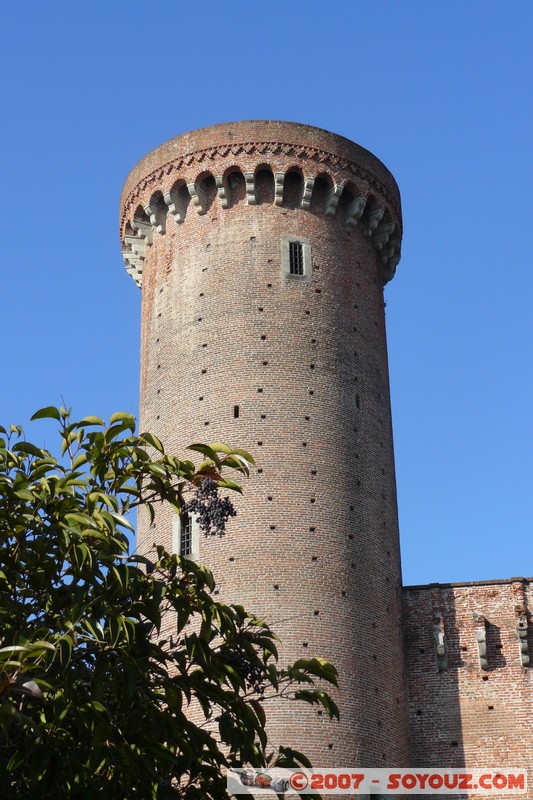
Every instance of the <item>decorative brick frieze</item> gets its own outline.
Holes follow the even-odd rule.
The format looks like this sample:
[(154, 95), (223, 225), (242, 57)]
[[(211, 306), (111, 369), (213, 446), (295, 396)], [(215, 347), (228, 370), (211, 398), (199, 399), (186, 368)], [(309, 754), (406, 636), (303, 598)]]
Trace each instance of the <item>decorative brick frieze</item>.
[[(123, 197), (122, 232), (123, 250), (126, 266), (138, 284), (142, 283), (142, 266), (145, 255), (134, 251), (125, 239), (127, 228), (133, 226), (139, 208), (143, 209), (150, 223), (158, 233), (165, 233), (167, 214), (180, 224), (186, 220), (187, 208), (174, 188), (179, 183), (185, 184), (192, 200), (191, 206), (201, 215), (206, 213), (206, 198), (202, 183), (210, 175), (214, 177), (220, 209), (226, 210), (232, 206), (231, 195), (223, 177), (231, 168), (244, 179), (246, 205), (253, 206), (257, 204), (256, 172), (261, 169), (271, 168), (274, 182), (273, 204), (279, 207), (285, 206), (285, 176), (298, 164), (304, 176), (299, 207), (305, 213), (320, 213), (313, 206), (313, 194), (317, 177), (327, 178), (331, 185), (321, 213), (338, 218), (349, 228), (359, 228), (363, 235), (371, 238), (379, 254), (382, 282), (390, 280), (400, 259), (401, 223), (397, 190), (392, 178), (389, 187), (384, 179), (385, 167), (366, 151), (339, 137), (332, 140), (342, 151), (337, 153), (307, 144), (278, 141), (242, 141), (186, 151), (145, 172), (135, 183), (135, 170), (128, 181)], [(323, 138), (325, 132), (305, 126), (278, 122), (285, 132), (298, 133), (310, 140)], [(195, 138), (204, 139), (205, 130), (177, 138), (166, 146), (169, 152), (175, 149), (181, 150)], [(249, 126), (253, 133), (260, 133), (263, 123), (239, 123), (233, 126), (217, 126), (222, 132), (227, 128)], [(360, 164), (355, 157), (347, 159), (348, 144), (361, 159)], [(365, 164), (369, 159), (377, 168), (375, 173)], [(381, 197), (381, 206), (375, 207), (376, 197)], [(390, 240), (391, 231), (397, 231), (394, 240)], [(371, 197), (373, 201), (371, 208), (368, 202)], [(343, 208), (341, 198), (346, 199)]]

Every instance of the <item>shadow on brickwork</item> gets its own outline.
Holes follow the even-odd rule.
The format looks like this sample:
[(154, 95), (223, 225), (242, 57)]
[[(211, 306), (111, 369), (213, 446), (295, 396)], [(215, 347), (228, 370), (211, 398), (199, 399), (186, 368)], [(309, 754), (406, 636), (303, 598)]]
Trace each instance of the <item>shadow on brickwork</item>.
[[(456, 612), (453, 591), (438, 587), (427, 586), (423, 587), (405, 587), (404, 592), (404, 619), (405, 653), (408, 689), (410, 730), (411, 765), (416, 768), (455, 769), (462, 770), (465, 766), (465, 761), (460, 704), (459, 678), (458, 673), (464, 666), (466, 646), (461, 642), (460, 633), (456, 623)], [(491, 625), (490, 647), (498, 652), (502, 659), (501, 650), (495, 646), (499, 643), (499, 630)], [(467, 794), (454, 794), (454, 800), (468, 798)], [(432, 799), (445, 796), (431, 794)]]

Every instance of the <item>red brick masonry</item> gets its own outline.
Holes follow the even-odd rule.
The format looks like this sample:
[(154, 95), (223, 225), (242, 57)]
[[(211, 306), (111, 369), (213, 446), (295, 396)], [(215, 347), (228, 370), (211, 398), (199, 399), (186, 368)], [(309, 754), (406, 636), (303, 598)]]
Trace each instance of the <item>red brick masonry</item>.
[[(242, 121), (182, 135), (145, 156), (129, 176), (123, 194), (122, 233), (131, 237), (134, 220), (152, 221), (152, 243), (146, 246), (142, 275), (141, 426), (158, 434), (170, 452), (194, 441), (222, 441), (251, 450), (260, 467), (245, 487), (245, 495), (224, 539), (200, 541), (200, 559), (214, 570), (222, 598), (240, 603), (268, 619), (283, 639), (282, 662), (305, 656), (325, 656), (336, 662), (341, 678), (341, 722), (330, 722), (316, 710), (279, 704), (270, 711), (272, 739), (302, 749), (321, 765), (385, 766), (408, 763), (408, 733), (400, 613), (400, 565), (382, 282), (390, 276), (379, 236), (394, 229), (392, 250), (399, 252), (401, 226), (399, 192), (392, 176), (375, 156), (349, 141), (326, 131), (292, 123)], [(301, 280), (285, 274), (283, 244), (292, 237), (310, 243), (310, 269)], [(151, 529), (139, 520), (139, 547), (144, 550), (156, 541), (171, 547), (171, 518), (166, 509)], [(357, 197), (365, 201), (364, 213), (358, 218)]]
[[(527, 602), (529, 582), (521, 579), (480, 584), (408, 587), (402, 593), (383, 295), (383, 283), (391, 278), (399, 260), (402, 228), (399, 192), (393, 177), (378, 159), (354, 143), (323, 130), (293, 123), (256, 121), (220, 125), (181, 135), (144, 156), (127, 179), (122, 195), (121, 234), (127, 268), (142, 288), (141, 425), (159, 435), (169, 451), (181, 453), (188, 442), (221, 441), (251, 450), (259, 463), (223, 539), (200, 539), (200, 560), (214, 570), (221, 599), (240, 603), (267, 619), (282, 637), (281, 662), (317, 655), (330, 658), (339, 669), (341, 721), (332, 723), (316, 710), (275, 703), (270, 710), (271, 739), (306, 751), (317, 766), (346, 767), (524, 767), (531, 762), (532, 727)], [(172, 518), (164, 508), (152, 528), (139, 519), (139, 549), (148, 550), (155, 541), (172, 548)], [(300, 277), (288, 274), (288, 242), (302, 242), (306, 273)]]
[[(403, 587), (405, 650), (408, 680), (412, 762), (416, 766), (483, 768), (528, 768), (533, 782), (533, 678), (531, 668), (522, 662), (533, 661), (533, 637), (527, 629), (528, 601), (532, 579), (513, 578), (513, 580)], [(445, 662), (439, 670), (436, 647), (436, 627), (443, 631), (446, 650)], [(519, 636), (525, 618), (527, 636)], [(532, 797), (533, 786), (526, 796)]]

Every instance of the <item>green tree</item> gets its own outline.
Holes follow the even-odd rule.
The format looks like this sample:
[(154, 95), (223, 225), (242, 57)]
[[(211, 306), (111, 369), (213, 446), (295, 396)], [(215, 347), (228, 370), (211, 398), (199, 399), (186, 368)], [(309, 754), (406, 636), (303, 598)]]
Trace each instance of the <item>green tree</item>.
[[(109, 428), (96, 416), (72, 423), (68, 410), (48, 406), (33, 416), (58, 421), (61, 440), (61, 457), (26, 441), (21, 427), (0, 428), (0, 796), (23, 798), (176, 798), (216, 800), (226, 797), (224, 770), (231, 766), (264, 766), (268, 761), (264, 701), (273, 695), (322, 705), (331, 716), (337, 715), (335, 704), (314, 681), (337, 683), (334, 667), (319, 659), (300, 660), (284, 670), (278, 666), (274, 631), (241, 608), (213, 600), (214, 577), (203, 567), (158, 548), (152, 560), (129, 551), (130, 511), (142, 505), (153, 519), (156, 503), (169, 502), (178, 514), (184, 511), (184, 493), (194, 493), (208, 534), (211, 522), (218, 527), (232, 509), (211, 487), (241, 491), (230, 475), (247, 475), (253, 460), (248, 453), (218, 444), (191, 446), (206, 458), (199, 466), (167, 455), (160, 441), (150, 433), (135, 435), (135, 418), (121, 412), (111, 417)], [(302, 754), (280, 748), (277, 764), (288, 766), (306, 762)], [(175, 615), (173, 634), (164, 639), (160, 624), (164, 613)]]

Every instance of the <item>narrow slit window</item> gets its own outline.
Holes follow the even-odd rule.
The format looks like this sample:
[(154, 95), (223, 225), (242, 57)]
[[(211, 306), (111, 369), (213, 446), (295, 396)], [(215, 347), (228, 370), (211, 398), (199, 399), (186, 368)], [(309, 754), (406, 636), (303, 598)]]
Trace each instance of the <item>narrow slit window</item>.
[(172, 518), (172, 552), (182, 557), (193, 561), (197, 561), (199, 557), (199, 527), (198, 522), (194, 514), (183, 513), (183, 514), (174, 514)]
[(234, 418), (239, 418), (240, 411), (239, 406), (240, 405), (235, 405), (234, 407), (233, 414)]
[(180, 541), (180, 550), (179, 555), (182, 557), (187, 557), (191, 555), (193, 550), (193, 542), (192, 519), (188, 514), (185, 514), (182, 521), (182, 527)]
[(304, 265), (303, 246), (301, 242), (293, 241), (289, 243), (289, 252), (290, 274), (297, 275), (304, 275)]
[(312, 268), (311, 245), (309, 239), (292, 234), (281, 235), (281, 268), (282, 274), (291, 280), (310, 281), (312, 276)]

